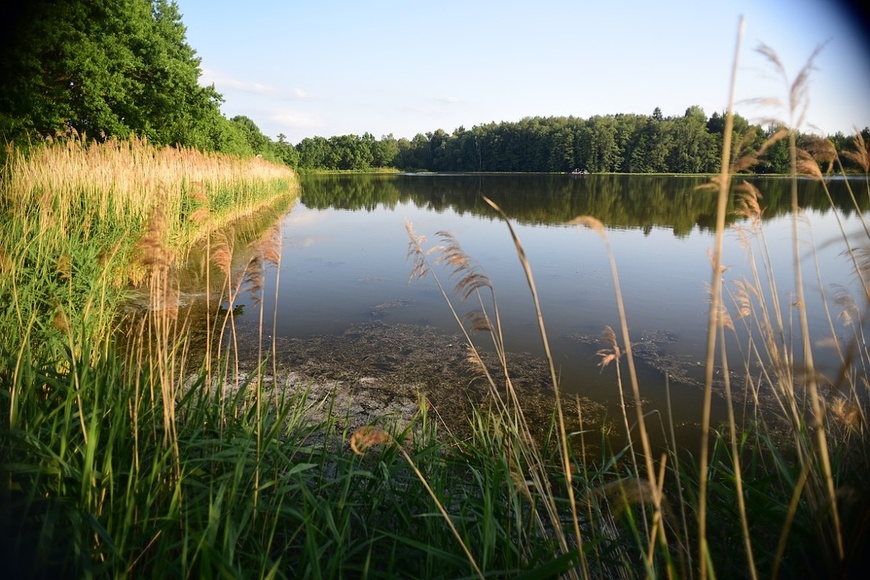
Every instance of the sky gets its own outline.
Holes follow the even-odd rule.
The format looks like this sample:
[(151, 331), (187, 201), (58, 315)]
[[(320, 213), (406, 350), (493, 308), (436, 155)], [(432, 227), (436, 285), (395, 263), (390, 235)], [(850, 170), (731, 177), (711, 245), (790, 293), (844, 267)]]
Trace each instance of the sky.
[[(734, 110), (751, 121), (764, 124), (772, 118), (788, 121), (788, 86), (820, 45), (808, 87), (808, 105), (801, 131), (830, 135), (840, 131), (849, 134), (870, 124), (870, 27), (847, 0), (425, 0), (247, 0), (177, 0), (189, 42), (201, 59), (201, 85), (214, 85), (225, 100), (221, 107), (225, 116), (247, 115), (272, 140), (283, 134), (293, 145), (307, 137), (370, 133), (376, 137), (412, 138), (419, 133), (519, 120), (525, 117), (573, 116), (582, 118), (621, 113), (650, 115), (657, 106), (665, 116), (682, 116), (689, 106), (700, 106), (707, 115), (726, 111), (741, 15), (745, 23), (738, 58)], [(765, 44), (774, 50), (785, 71), (785, 79), (757, 49)], [(785, 106), (759, 105), (759, 100), (779, 99)]]

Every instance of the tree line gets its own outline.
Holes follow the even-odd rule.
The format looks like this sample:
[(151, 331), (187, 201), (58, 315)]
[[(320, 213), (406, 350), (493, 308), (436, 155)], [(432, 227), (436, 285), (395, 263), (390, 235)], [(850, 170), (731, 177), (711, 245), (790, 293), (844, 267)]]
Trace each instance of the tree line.
[[(416, 136), (410, 140), (386, 135), (379, 140), (367, 133), (361, 137), (352, 135), (305, 138), (295, 148), (293, 166), (305, 170), (367, 170), (379, 167), (389, 167), (407, 171), (463, 172), (634, 173), (703, 174), (719, 172), (725, 127), (725, 115), (715, 112), (708, 118), (699, 106), (690, 106), (682, 116), (664, 117), (658, 107), (651, 115), (623, 114), (589, 117), (528, 117), (516, 122), (488, 123), (467, 129), (460, 127), (450, 134), (441, 129)], [(747, 151), (758, 151), (781, 127), (756, 125), (735, 113), (732, 136)], [(757, 173), (768, 174), (789, 173), (788, 140), (778, 140), (771, 145), (752, 170)], [(830, 138), (838, 151), (847, 150), (853, 138), (838, 133)], [(810, 142), (815, 136), (798, 134), (798, 145)], [(870, 141), (870, 127), (862, 131), (865, 141)], [(857, 169), (848, 159), (843, 159), (848, 168)]]
[[(95, 138), (126, 138), (133, 133), (159, 145), (181, 146), (240, 155), (258, 155), (300, 170), (369, 170), (387, 167), (405, 171), (464, 172), (712, 173), (719, 170), (725, 123), (724, 115), (715, 111), (709, 118), (700, 107), (690, 106), (682, 116), (665, 117), (658, 107), (650, 115), (622, 114), (587, 117), (528, 117), (516, 122), (493, 122), (447, 132), (441, 128), (409, 139), (385, 135), (379, 139), (370, 134), (304, 138), (294, 146), (282, 133), (275, 141), (264, 135), (254, 121), (247, 116), (225, 117), (219, 109), (224, 97), (211, 86), (200, 86), (200, 60), (186, 39), (186, 28), (175, 0), (29, 0), (5, 10), (7, 32), (0, 36), (0, 139), (16, 142), (73, 131)], [(735, 114), (733, 136), (751, 149), (760, 147), (779, 127), (761, 127)], [(772, 146), (754, 170), (759, 173), (786, 173), (789, 166), (787, 143), (783, 139)], [(849, 147), (851, 138), (840, 133), (829, 137), (839, 151)], [(864, 128), (865, 140), (870, 141), (870, 129)]]

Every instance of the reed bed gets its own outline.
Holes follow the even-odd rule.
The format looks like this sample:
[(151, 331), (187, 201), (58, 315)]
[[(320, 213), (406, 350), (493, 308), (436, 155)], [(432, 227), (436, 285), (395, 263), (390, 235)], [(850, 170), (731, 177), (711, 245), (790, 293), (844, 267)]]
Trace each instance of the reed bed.
[[(480, 368), (489, 381), (493, 403), (484, 420), (475, 414), (473, 446), (493, 454), (504, 470), (502, 477), (516, 486), (504, 497), (529, 500), (516, 511), (529, 514), (529, 527), (515, 532), (518, 543), (529, 542), (522, 533), (551, 538), (553, 561), (569, 565), (558, 573), (567, 577), (634, 576), (699, 577), (850, 577), (863, 573), (870, 520), (870, 488), (864, 476), (870, 464), (867, 423), (870, 384), (867, 379), (868, 355), (863, 328), (868, 303), (865, 249), (870, 241), (866, 231), (842, 236), (845, 259), (851, 260), (862, 292), (853, 297), (841, 290), (826, 303), (840, 308), (828, 315), (832, 336), (809, 338), (800, 313), (804, 301), (776, 285), (761, 222), (760, 192), (742, 182), (726, 191), (738, 197), (738, 210), (750, 219), (741, 239), (752, 267), (750, 277), (731, 280), (714, 259), (723, 298), (711, 305), (712, 345), (709, 366), (724, 369), (728, 421), (720, 426), (707, 425), (701, 443), (676, 440), (672, 418), (665, 452), (652, 451), (645, 419), (654, 412), (670, 418), (671, 410), (645, 407), (631, 364), (631, 337), (623, 314), (617, 324), (623, 333), (604, 328), (601, 366), (613, 366), (623, 405), (627, 448), (611, 450), (597, 461), (584, 454), (585, 438), (595, 434), (566, 431), (557, 377), (551, 381), (557, 400), (548, 439), (542, 443), (527, 426), (506, 366), (495, 292), (485, 275), (451, 235), (439, 232), (440, 242), (428, 247), (409, 223), (414, 277), (432, 276), (440, 264), (456, 282), (452, 294), (435, 278), (470, 345), (480, 331), (501, 357), (503, 381), (494, 381), (495, 369)], [(824, 376), (813, 368), (811, 353), (814, 341), (835, 345), (842, 364), (836, 376)], [(541, 321), (533, 277), (520, 240), (508, 224)], [(797, 264), (807, 261), (806, 249), (795, 250), (795, 284), (825, 292), (824, 282), (806, 283)], [(817, 161), (808, 152), (794, 153), (803, 160), (802, 176), (824, 177)], [(741, 346), (745, 358), (730, 361), (725, 349), (726, 335)], [(607, 245), (606, 228), (586, 215), (574, 223), (594, 229)], [(836, 165), (832, 147), (816, 143), (814, 149)], [(730, 367), (743, 369), (745, 382), (730, 384)], [(465, 315), (450, 301), (473, 301), (476, 307)], [(855, 137), (853, 156), (867, 156), (861, 137)], [(776, 411), (762, 411), (761, 398), (774, 397)], [(615, 287), (620, 300), (615, 256), (611, 256)], [(796, 233), (804, 241), (812, 238), (803, 224)], [(482, 365), (476, 346), (469, 355), (473, 363)], [(547, 353), (546, 332), (542, 323), (540, 336)], [(802, 224), (799, 207), (795, 207), (795, 223)], [(835, 319), (846, 319), (845, 335)]]
[(196, 230), (208, 213), (215, 227), (254, 210), (265, 201), (289, 190), (295, 185), (295, 175), (289, 168), (269, 163), (258, 158), (246, 158), (201, 152), (191, 149), (150, 146), (146, 140), (134, 137), (124, 140), (112, 139), (96, 142), (73, 133), (32, 147), (28, 150), (14, 149), (8, 155), (4, 178), (5, 202), (19, 217), (27, 216), (43, 229), (63, 234), (73, 231), (102, 236), (111, 231), (141, 233), (158, 207), (169, 221), (167, 238), (176, 248), (187, 248), (203, 233)]
[[(864, 293), (830, 297), (832, 338), (841, 357), (839, 375), (824, 378), (812, 366), (812, 347), (794, 291), (776, 287), (759, 214), (764, 210), (760, 192), (734, 178), (764, 151), (743, 151), (739, 135), (713, 185), (722, 201), (736, 195), (747, 222), (743, 235), (751, 275), (730, 281), (713, 252), (708, 367), (742, 367), (747, 380), (728, 386), (729, 422), (706, 426), (701, 441), (677, 441), (672, 418), (664, 451), (651, 447), (647, 420), (652, 412), (670, 418), (670, 409), (647, 409), (633, 366), (632, 339), (619, 291), (618, 257), (612, 254), (605, 226), (592, 216), (580, 216), (572, 224), (595, 231), (609, 257), (620, 315), (604, 332), (600, 359), (622, 396), (626, 447), (613, 449), (605, 431), (584, 427), (583, 406), (562, 394), (532, 269), (520, 238), (497, 206), (525, 274), (548, 361), (554, 406), (549, 426), (530, 425), (511, 380), (495, 287), (456, 237), (440, 231), (433, 246), (407, 223), (412, 280), (432, 280), (470, 347), (468, 361), (489, 383), (489, 405), (470, 409), (468, 435), (450, 433), (424, 395), (409, 423), (377, 422), (351, 432), (345, 419), (303, 390), (286, 389), (274, 342), (276, 314), (264, 312), (266, 270), (280, 268), (280, 237), (269, 227), (239, 238), (226, 231), (230, 220), (293, 194), (293, 174), (263, 162), (152, 148), (142, 141), (90, 143), (74, 138), (10, 156), (4, 177), (0, 286), (7, 300), (0, 317), (0, 508), (0, 553), (7, 570), (21, 577), (147, 577), (370, 578), (741, 577), (846, 576), (860, 571), (869, 518), (867, 409), (870, 356), (863, 331), (870, 296), (866, 255), (870, 231), (842, 233), (842, 243)], [(179, 300), (178, 261), (197, 256), (208, 291), (202, 356), (194, 357), (194, 337), (204, 333)], [(242, 290), (253, 293), (259, 330), (256, 368), (241, 370), (232, 309)], [(822, 141), (801, 152), (791, 140), (795, 173), (820, 179), (840, 169), (836, 151)], [(774, 412), (738, 413), (731, 402), (772, 395), (779, 404)], [(147, 307), (130, 314), (124, 310), (131, 281), (147, 294)], [(868, 170), (870, 155), (859, 133), (848, 155)], [(801, 268), (806, 256), (795, 248), (795, 286), (810, 291)], [(723, 354), (726, 335), (740, 346), (745, 358), (735, 362)], [(800, 98), (811, 61), (788, 89)], [(795, 203), (795, 239), (808, 236)], [(495, 369), (485, 365), (484, 344), (496, 353)], [(726, 203), (721, 203), (718, 229), (721, 245)], [(854, 199), (870, 194), (867, 175)], [(850, 317), (845, 337), (836, 317)], [(199, 239), (201, 255), (186, 248)]]
[[(807, 83), (817, 51), (793, 80), (788, 79), (774, 52), (763, 45), (759, 50), (786, 83), (785, 120), (776, 119), (782, 129), (755, 150), (748, 150), (738, 134), (734, 152), (727, 137), (720, 174), (707, 187), (719, 194), (716, 244), (711, 253), (712, 272), (706, 385), (701, 444), (675, 440), (672, 418), (666, 451), (653, 452), (645, 419), (654, 412), (670, 418), (670, 409), (645, 409), (633, 365), (632, 342), (622, 303), (616, 257), (611, 253), (604, 225), (591, 216), (580, 216), (571, 223), (596, 231), (609, 255), (619, 314), (618, 333), (607, 327), (603, 332), (602, 366), (613, 365), (622, 400), (634, 402), (622, 410), (628, 446), (592, 462), (576, 452), (584, 448), (584, 434), (566, 431), (558, 377), (552, 372), (555, 405), (550, 437), (543, 444), (531, 434), (510, 381), (494, 289), (483, 271), (449, 233), (439, 232), (441, 243), (428, 247), (408, 223), (414, 278), (433, 277), (470, 345), (480, 331), (500, 355), (503, 382), (492, 379), (497, 374), (481, 367), (490, 384), (494, 407), (488, 410), (490, 422), (477, 421), (475, 436), (486, 442), (485, 432), (492, 427), (499, 437), (498, 445), (477, 444), (495, 453), (530, 504), (520, 509), (529, 511), (540, 535), (551, 538), (554, 561), (571, 562), (560, 574), (568, 576), (769, 577), (847, 577), (863, 573), (870, 517), (870, 487), (864, 478), (870, 457), (867, 428), (870, 387), (864, 324), (869, 301), (866, 250), (870, 244), (870, 228), (854, 233), (841, 230), (840, 244), (861, 290), (854, 297), (841, 287), (831, 300), (823, 280), (807, 281), (804, 263), (817, 267), (812, 234), (802, 219), (797, 194), (797, 178), (826, 179), (831, 173), (846, 176), (834, 145), (820, 138), (799, 150), (793, 129), (803, 124)], [(778, 288), (761, 222), (762, 194), (752, 185), (739, 179), (738, 172), (751, 168), (774, 142), (787, 138), (792, 159), (793, 287)], [(748, 221), (740, 233), (751, 274), (730, 281), (720, 259), (728, 201), (736, 198), (737, 211)], [(496, 205), (486, 200), (505, 222), (525, 275), (538, 318), (543, 350), (553, 366), (532, 270), (515, 230)], [(811, 291), (822, 292), (832, 336), (810, 336), (804, 295)], [(723, 368), (728, 419), (721, 427), (709, 424), (713, 371)], [(815, 342), (835, 345), (841, 364), (836, 376), (824, 376), (813, 367)], [(844, 155), (864, 166), (865, 177), (851, 197), (870, 195), (866, 146), (860, 132)], [(745, 355), (742, 360), (728, 360), (726, 340), (737, 341)], [(456, 282), (451, 294), (435, 273), (440, 264)], [(745, 382), (731, 385), (729, 366), (745, 370)], [(450, 298), (476, 303), (472, 311), (463, 316)], [(776, 400), (775, 412), (762, 411), (761, 398), (771, 396)], [(470, 359), (482, 367), (478, 349), (472, 346)], [(738, 401), (750, 401), (742, 414), (734, 408)]]

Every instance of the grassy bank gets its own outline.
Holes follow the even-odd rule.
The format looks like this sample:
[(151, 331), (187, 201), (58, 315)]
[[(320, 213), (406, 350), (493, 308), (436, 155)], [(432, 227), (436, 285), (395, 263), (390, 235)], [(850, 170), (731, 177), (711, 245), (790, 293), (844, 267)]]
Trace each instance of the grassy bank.
[[(293, 171), (257, 160), (205, 154), (191, 150), (152, 147), (140, 140), (92, 142), (74, 135), (30, 147), (26, 153), (13, 147), (7, 150), (0, 201), (0, 292), (4, 298), (0, 315), (0, 402), (0, 455), (3, 558), (25, 576), (60, 573), (77, 576), (99, 570), (114, 576), (133, 564), (99, 563), (103, 542), (122, 548), (139, 519), (121, 505), (149, 520), (164, 517), (149, 506), (163, 503), (180, 473), (175, 414), (181, 406), (176, 389), (181, 376), (187, 320), (178, 293), (178, 273), (193, 252), (231, 253), (230, 227), (241, 219), (287, 207), (299, 193)], [(129, 309), (134, 295), (146, 293), (147, 313)]]
[(156, 148), (138, 140), (90, 143), (84, 138), (73, 137), (33, 147), (26, 154), (14, 148), (8, 155), (3, 178), (0, 262), (4, 294), (9, 296), (2, 324), (11, 351), (19, 350), (14, 337), (57, 354), (58, 346), (69, 343), (63, 334), (81, 324), (96, 337), (110, 337), (118, 305), (130, 287), (146, 285), (149, 267), (158, 266), (171, 269), (184, 263), (190, 250), (207, 244), (212, 234), (226, 229), (226, 225), (295, 195), (297, 184), (293, 171), (254, 159), (245, 159), (170, 148)]

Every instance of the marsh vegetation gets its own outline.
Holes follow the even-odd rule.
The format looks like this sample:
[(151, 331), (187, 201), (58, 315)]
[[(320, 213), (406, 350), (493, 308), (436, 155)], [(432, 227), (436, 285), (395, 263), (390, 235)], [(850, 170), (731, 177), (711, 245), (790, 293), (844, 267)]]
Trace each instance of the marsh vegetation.
[[(279, 222), (300, 194), (294, 172), (262, 161), (156, 147), (135, 139), (95, 143), (75, 134), (6, 155), (0, 225), (0, 333), (0, 520), (4, 566), (22, 576), (433, 577), (844, 576), (859, 571), (868, 526), (867, 350), (863, 332), (868, 298), (867, 263), (870, 154), (860, 132), (844, 155), (863, 169), (864, 180), (839, 180), (836, 194), (827, 175), (842, 171), (838, 150), (821, 138), (799, 150), (793, 132), (783, 131), (748, 149), (725, 117), (721, 175), (694, 188), (668, 235), (697, 227), (711, 233), (709, 320), (697, 322), (706, 340), (697, 387), (701, 400), (697, 438), (677, 437), (673, 385), (665, 379), (659, 400), (650, 400), (638, 362), (644, 346), (633, 331), (612, 229), (594, 214), (610, 207), (618, 229), (634, 219), (618, 211), (620, 197), (606, 181), (554, 219), (590, 235), (589, 249), (604, 255), (602, 273), (611, 283), (614, 316), (596, 332), (595, 354), (619, 402), (609, 414), (564, 387), (534, 261), (527, 252), (521, 223), (543, 219), (512, 197), (482, 194), (466, 212), (485, 212), (517, 264), (533, 315), (524, 332), (540, 345), (537, 356), (516, 355), (499, 286), (458, 235), (403, 223), (400, 269), (437, 296), (453, 334), (372, 322), (415, 305), (391, 296), (371, 303), (367, 323), (321, 339), (320, 350), (280, 333), (278, 297), (287, 283)], [(820, 253), (830, 244), (842, 255), (856, 284), (813, 299), (806, 278), (821, 277)], [(739, 178), (769, 147), (785, 142), (796, 174), (786, 182), (750, 182)], [(790, 259), (773, 259), (764, 211), (780, 196), (789, 200)], [(825, 199), (838, 235), (822, 245), (805, 236), (803, 201)], [(729, 284), (723, 263), (726, 223), (738, 223), (747, 268)], [(327, 186), (300, 192), (310, 205), (356, 203), (353, 199), (327, 201)], [(822, 370), (814, 362), (819, 340), (830, 347), (834, 363)], [(438, 384), (448, 380), (466, 385), (448, 401)], [(426, 369), (424, 384), (402, 364), (409, 359)], [(721, 385), (721, 424), (713, 412), (714, 386)], [(334, 377), (312, 361), (334, 355)], [(818, 187), (802, 199), (798, 173)], [(821, 308), (821, 332), (810, 321), (809, 306)], [(447, 189), (427, 193), (437, 206), (451, 194)], [(385, 391), (394, 399), (386, 406), (368, 405)], [(652, 212), (639, 221), (653, 228), (663, 219)], [(372, 356), (364, 347), (374, 336), (380, 344)]]

